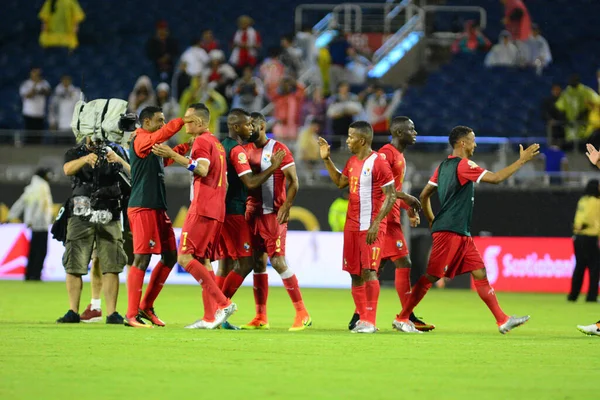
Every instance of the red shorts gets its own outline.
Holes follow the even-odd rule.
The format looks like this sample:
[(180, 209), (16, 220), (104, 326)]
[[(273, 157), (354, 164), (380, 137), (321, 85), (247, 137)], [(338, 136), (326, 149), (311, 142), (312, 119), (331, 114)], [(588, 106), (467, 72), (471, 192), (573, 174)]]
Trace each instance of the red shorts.
[(409, 255), (409, 250), (400, 224), (388, 222), (386, 234), (382, 254), (382, 260), (390, 259), (392, 262)]
[(471, 237), (457, 234), (453, 232), (444, 231), (442, 232), (435, 232), (432, 234), (433, 240), (432, 248), (426, 272), (428, 274), (438, 278), (447, 277), (449, 278), (483, 268), (485, 267), (483, 260)]
[(133, 238), (133, 254), (159, 254), (174, 251), (177, 249), (175, 237), (171, 221), (165, 210), (144, 208), (128, 208), (128, 215), (129, 223)]
[(343, 255), (344, 261), (343, 270), (348, 272), (353, 275), (361, 275), (362, 269), (378, 270), (380, 265), (382, 254), (382, 249), (385, 239), (385, 229), (382, 229), (378, 235), (375, 242), (370, 245), (366, 243), (367, 231), (344, 231)]
[(216, 259), (221, 230), (223, 223), (211, 218), (195, 214), (188, 214), (182, 228), (179, 247), (179, 254), (190, 254), (199, 259), (209, 259), (213, 261)]
[(285, 256), (285, 249), (288, 223), (280, 224), (277, 221), (277, 214), (272, 213), (263, 215), (251, 216), (248, 221), (252, 235), (252, 248), (258, 251), (266, 252), (269, 257), (280, 256)]
[(250, 227), (244, 215), (226, 215), (222, 229), (219, 245), (219, 259), (224, 259), (228, 258), (236, 260), (240, 258), (252, 256), (252, 245), (251, 247), (252, 237)]

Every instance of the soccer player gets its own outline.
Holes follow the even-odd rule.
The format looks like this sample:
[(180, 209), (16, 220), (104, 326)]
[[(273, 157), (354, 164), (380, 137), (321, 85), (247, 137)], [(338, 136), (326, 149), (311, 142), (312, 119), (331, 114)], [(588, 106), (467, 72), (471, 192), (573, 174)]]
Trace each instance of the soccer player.
[[(392, 119), (390, 126), (392, 137), (391, 143), (384, 145), (379, 151), (380, 156), (390, 165), (394, 177), (397, 199), (392, 210), (387, 217), (387, 229), (385, 241), (382, 253), (382, 262), (389, 260), (395, 264), (395, 286), (400, 302), (404, 305), (411, 289), (410, 279), (411, 263), (408, 246), (403, 233), (400, 220), (401, 216), (401, 207), (407, 211), (412, 225), (417, 226), (420, 221), (418, 213), (421, 207), (420, 202), (414, 197), (401, 191), (406, 171), (406, 164), (404, 154), (404, 150), (415, 143), (417, 134), (414, 123), (409, 117), (399, 116)], [(422, 322), (412, 312), (409, 319), (414, 323), (416, 328), (422, 331), (427, 331), (435, 329), (434, 325)], [(355, 314), (348, 329), (352, 329), (360, 318), (358, 314)]]
[[(140, 320), (139, 316), (158, 326), (166, 325), (154, 312), (154, 302), (159, 294), (177, 259), (175, 237), (171, 221), (166, 213), (167, 205), (164, 178), (164, 166), (173, 163), (170, 159), (164, 160), (152, 152), (153, 145), (165, 142), (179, 131), (185, 123), (190, 123), (201, 120), (193, 115), (175, 119), (166, 124), (164, 115), (160, 107), (148, 106), (141, 111), (139, 119), (142, 126), (135, 131), (129, 151), (131, 163), (131, 193), (128, 205), (128, 216), (130, 228), (133, 234), (134, 260), (127, 277), (128, 307), (124, 325), (132, 327), (153, 327)], [(144, 298), (140, 303), (145, 272), (149, 265), (152, 254), (161, 254), (161, 259), (153, 270)], [(189, 151), (189, 144), (181, 144), (174, 149), (179, 154), (184, 154)]]
[(344, 232), (343, 269), (350, 273), (352, 281), (352, 294), (360, 319), (352, 331), (354, 333), (376, 333), (376, 314), (380, 287), (377, 273), (381, 260), (387, 225), (387, 217), (396, 202), (396, 193), (392, 171), (389, 164), (376, 152), (372, 151), (373, 130), (370, 124), (364, 121), (356, 121), (350, 125), (346, 142), (352, 154), (341, 173), (335, 166), (330, 157), (330, 147), (325, 139), (319, 137), (320, 154), (332, 180), (340, 189), (349, 186), (349, 204)]
[[(393, 327), (401, 332), (420, 333), (409, 319), (410, 314), (434, 283), (443, 277), (452, 278), (457, 275), (471, 272), (478, 293), (495, 317), (500, 333), (504, 334), (526, 322), (530, 316), (518, 317), (506, 315), (499, 306), (494, 290), (488, 282), (484, 263), (480, 254), (475, 245), (470, 233), (470, 228), (474, 203), (475, 183), (484, 182), (498, 184), (510, 177), (539, 153), (539, 144), (534, 144), (525, 149), (520, 145), (520, 159), (496, 173), (483, 169), (469, 158), (473, 156), (476, 146), (474, 131), (470, 127), (456, 126), (450, 133), (449, 142), (453, 149), (452, 154), (440, 164), (421, 194), (421, 201), (424, 213), (431, 227), (433, 240), (432, 248), (426, 273), (415, 285), (401, 312), (393, 323)], [(442, 208), (435, 217), (431, 207), (430, 198), (437, 190)]]
[[(283, 144), (266, 136), (266, 119), (261, 113), (251, 113), (256, 137), (253, 142), (245, 146), (251, 167), (255, 174), (262, 173), (271, 166), (273, 154), (282, 151), (286, 153), (280, 167), (259, 187), (249, 190), (246, 208), (246, 216), (252, 232), (252, 247), (254, 251), (254, 291), (256, 306), (256, 316), (250, 323), (241, 327), (243, 329), (270, 329), (267, 315), (268, 277), (266, 270), (267, 255), (270, 259), (272, 266), (279, 274), (296, 311), (296, 315), (292, 326), (288, 331), (301, 331), (312, 325), (312, 320), (304, 304), (296, 276), (287, 265), (285, 258), (285, 250), (288, 220), (291, 207), (299, 188), (294, 159), (290, 150)], [(239, 288), (243, 280), (236, 276)]]
[(166, 145), (154, 145), (153, 153), (162, 157), (172, 158), (177, 164), (184, 166), (193, 173), (193, 195), (190, 207), (183, 226), (178, 253), (177, 262), (201, 284), (203, 290), (204, 318), (186, 327), (192, 329), (213, 329), (220, 326), (237, 310), (237, 306), (225, 297), (217, 285), (211, 263), (215, 258), (219, 238), (225, 215), (225, 201), (227, 189), (227, 169), (225, 150), (219, 141), (208, 129), (210, 121), (210, 112), (203, 103), (196, 103), (189, 106), (185, 114), (191, 120), (185, 124), (186, 132), (195, 137), (192, 147), (190, 158), (182, 156)]

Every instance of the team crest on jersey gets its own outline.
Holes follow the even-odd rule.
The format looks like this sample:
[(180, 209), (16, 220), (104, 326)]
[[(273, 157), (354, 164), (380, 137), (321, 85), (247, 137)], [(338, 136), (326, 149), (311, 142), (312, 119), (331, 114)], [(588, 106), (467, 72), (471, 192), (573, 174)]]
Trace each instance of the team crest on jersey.
[(150, 240), (149, 243), (150, 248), (154, 248), (156, 243), (152, 240)]
[(271, 154), (269, 153), (265, 153), (263, 157), (263, 161), (265, 162), (269, 162), (271, 158)]
[(474, 162), (475, 161), (470, 160), (469, 159), (468, 164), (472, 170), (473, 169), (480, 167)]
[(400, 240), (398, 240), (396, 244), (397, 248), (400, 249), (403, 247), (403, 242)]
[(246, 164), (247, 162), (247, 157), (245, 153), (240, 153), (238, 156), (238, 163), (241, 164)]
[(250, 249), (250, 244), (246, 242), (245, 242), (243, 246), (245, 251), (249, 251)]
[(368, 176), (371, 174), (371, 169), (369, 168), (367, 168), (363, 170), (363, 175)]
[(220, 143), (216, 143), (216, 145), (217, 149), (221, 152), (224, 152), (224, 148)]

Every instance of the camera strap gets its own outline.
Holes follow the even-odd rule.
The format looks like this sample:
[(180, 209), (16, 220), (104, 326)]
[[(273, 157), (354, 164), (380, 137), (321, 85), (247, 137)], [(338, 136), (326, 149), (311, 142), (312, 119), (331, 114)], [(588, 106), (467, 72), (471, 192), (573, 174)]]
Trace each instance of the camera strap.
[(103, 109), (101, 116), (100, 126), (103, 140), (105, 141), (107, 140), (106, 133), (103, 127), (103, 123), (106, 113), (107, 113), (110, 101), (110, 99), (108, 99)]

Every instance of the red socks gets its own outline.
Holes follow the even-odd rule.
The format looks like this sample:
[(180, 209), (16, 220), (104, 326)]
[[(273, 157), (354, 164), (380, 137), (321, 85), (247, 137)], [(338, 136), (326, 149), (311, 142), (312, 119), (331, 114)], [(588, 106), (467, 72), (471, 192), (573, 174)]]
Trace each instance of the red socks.
[(169, 268), (159, 261), (156, 265), (151, 274), (150, 280), (144, 296), (140, 304), (140, 308), (144, 310), (147, 309), (152, 308), (156, 299), (160, 293), (171, 271), (171, 268)]
[(201, 284), (203, 290), (207, 290), (209, 295), (216, 303), (219, 308), (223, 308), (228, 306), (230, 302), (219, 289), (216, 283), (204, 265), (197, 260), (193, 259), (184, 268), (189, 273)]
[(363, 318), (363, 316), (367, 317), (366, 305), (367, 301), (366, 289), (366, 285), (362, 285), (360, 286), (352, 286), (351, 290), (357, 313)]
[[(283, 283), (294, 306), (296, 312), (306, 312), (306, 310), (302, 297), (297, 278), (294, 273), (293, 275), (284, 279), (282, 278)], [(291, 272), (289, 269), (283, 274), (285, 275), (288, 271)]]
[(218, 276), (219, 275), (215, 276), (215, 281), (220, 290), (222, 290), (224, 286), (224, 283), (226, 279), (226, 277)]
[(481, 280), (474, 280), (474, 284), (478, 293), (480, 298), (484, 301), (496, 319), (497, 324), (500, 325), (506, 322), (509, 317), (504, 313), (500, 307), (494, 290), (490, 285), (487, 279)]
[(245, 278), (234, 271), (229, 273), (224, 281), (222, 288), (223, 294), (228, 298), (232, 298), (242, 284)]
[(410, 282), (410, 276), (411, 268), (395, 268), (395, 287), (400, 301), (402, 306), (404, 307), (410, 294), (411, 287)]
[(126, 316), (128, 318), (135, 318), (138, 313), (142, 291), (143, 283), (145, 272), (133, 266), (129, 270), (127, 280), (128, 302), (128, 306)]
[(253, 273), (254, 287), (254, 295), (256, 307), (256, 314), (262, 316), (266, 318), (267, 314), (268, 283), (268, 275), (265, 271), (265, 273)]
[(366, 314), (364, 319), (361, 313), (361, 320), (368, 322), (376, 326), (376, 315), (377, 311), (378, 299), (380, 292), (380, 284), (378, 280), (372, 280), (366, 282), (365, 286), (366, 298)]
[(398, 317), (399, 320), (408, 320), (410, 316), (414, 309), (423, 298), (426, 294), (428, 290), (432, 287), (432, 283), (423, 275), (418, 281), (412, 290), (412, 291), (406, 300), (406, 304), (403, 307), (402, 311)]
[[(205, 289), (202, 293), (204, 312), (203, 320), (209, 322), (213, 322), (215, 318), (216, 306), (215, 302)], [(211, 279), (215, 280), (215, 275), (213, 270), (209, 271)]]

